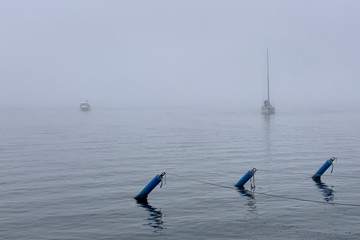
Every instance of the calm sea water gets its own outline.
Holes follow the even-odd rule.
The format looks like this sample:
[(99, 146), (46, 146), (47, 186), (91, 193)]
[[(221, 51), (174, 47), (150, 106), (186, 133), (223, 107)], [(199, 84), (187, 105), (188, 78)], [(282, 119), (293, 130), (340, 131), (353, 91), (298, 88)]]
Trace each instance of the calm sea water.
[[(103, 110), (94, 108), (91, 112), (81, 112), (77, 109), (1, 109), (0, 128), (0, 239), (191, 239), (360, 239), (360, 162), (360, 114), (353, 112), (280, 112), (269, 118), (264, 118), (259, 112), (247, 113), (234, 110), (192, 109), (183, 108), (121, 109)], [(149, 196), (148, 204), (137, 203), (133, 198), (155, 175), (166, 171), (166, 184), (161, 188), (157, 187)], [(249, 183), (245, 186), (247, 191), (239, 191), (233, 186), (247, 170), (258, 168), (255, 176), (256, 192), (251, 192)], [(314, 182), (310, 177), (329, 157), (338, 157), (332, 174), (329, 170), (323, 175), (321, 184)]]

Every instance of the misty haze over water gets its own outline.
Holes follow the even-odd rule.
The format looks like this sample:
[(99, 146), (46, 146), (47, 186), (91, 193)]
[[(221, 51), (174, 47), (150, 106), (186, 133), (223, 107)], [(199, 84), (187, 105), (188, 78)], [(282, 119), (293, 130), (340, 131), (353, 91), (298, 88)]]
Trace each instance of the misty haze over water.
[(305, 109), (329, 109), (358, 108), (359, 101), (358, 90), (360, 86), (358, 69), (360, 50), (359, 41), (360, 3), (356, 1), (255, 1), (175, 1), (34, 1), (2, 1), (0, 5), (2, 36), (0, 40), (0, 106), (33, 106), (71, 107), (85, 100), (100, 108), (108, 106), (120, 107), (149, 106), (212, 106), (251, 110), (258, 109), (266, 95), (266, 49), (269, 48), (271, 89), (272, 100), (278, 110)]
[[(359, 82), (360, 50), (360, 2), (353, 0), (288, 1), (284, 0), (258, 1), (216, 1), (212, 0), (180, 1), (100, 1), (86, 0), (64, 1), (15, 1), (5, 0), (0, 2), (0, 191), (0, 239), (220, 239), (360, 239), (358, 226), (360, 219), (359, 200), (360, 111)], [(156, 189), (150, 194), (148, 203), (137, 203), (133, 198), (150, 179), (162, 172), (167, 172), (166, 186)], [(266, 77), (266, 52), (269, 48), (271, 103), (276, 106), (276, 115), (261, 116), (260, 109), (267, 94)], [(248, 183), (243, 191), (232, 187), (243, 173), (257, 167), (255, 193)], [(327, 171), (320, 181), (312, 181), (311, 176), (329, 157), (338, 157), (333, 172)], [(81, 112), (78, 105), (88, 99), (92, 111)]]

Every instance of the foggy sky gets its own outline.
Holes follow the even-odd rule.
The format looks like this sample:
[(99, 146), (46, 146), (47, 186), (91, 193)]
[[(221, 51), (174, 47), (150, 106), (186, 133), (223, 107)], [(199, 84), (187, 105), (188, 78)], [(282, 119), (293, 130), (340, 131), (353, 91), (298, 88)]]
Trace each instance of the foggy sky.
[(183, 0), (179, 1), (119, 0), (94, 1), (86, 0), (49, 1), (29, 0), (18, 1), (4, 0), (0, 2), (0, 105), (41, 105), (74, 106), (86, 99), (94, 106), (229, 106), (259, 109), (266, 94), (266, 49), (269, 48), (270, 60), (271, 100), (278, 110), (294, 106), (311, 107), (316, 106), (328, 108), (335, 104), (340, 107), (357, 106), (360, 102), (360, 2), (356, 0), (286, 0), (240, 1)]

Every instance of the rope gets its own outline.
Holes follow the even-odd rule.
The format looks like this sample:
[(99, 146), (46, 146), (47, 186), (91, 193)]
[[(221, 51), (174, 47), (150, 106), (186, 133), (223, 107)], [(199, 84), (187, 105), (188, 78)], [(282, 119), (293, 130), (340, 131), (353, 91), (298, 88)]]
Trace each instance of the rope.
[[(255, 192), (255, 188), (253, 193), (254, 193), (261, 195), (275, 198), (279, 198), (293, 200), (305, 202), (310, 202), (315, 203), (326, 204), (343, 206), (360, 207), (360, 204), (345, 203), (331, 202), (326, 202), (318, 200), (302, 199), (304, 198), (291, 197), (282, 195), (278, 195), (260, 192), (257, 191)], [(172, 173), (169, 174), (172, 175), (176, 177), (185, 179), (201, 183), (218, 187), (229, 189), (234, 189), (234, 187), (231, 187), (219, 184), (212, 183), (184, 176)]]
[(347, 178), (360, 179), (360, 176), (353, 176), (339, 175), (337, 173), (336, 177), (335, 175), (324, 174), (321, 176), (329, 176), (334, 177)]
[(164, 185), (162, 184), (166, 184), (166, 174), (164, 171), (160, 176), (160, 182), (161, 180), (160, 188)]
[[(333, 162), (336, 161), (337, 163), (337, 158), (333, 157), (330, 159), (332, 168), (331, 171), (332, 174), (333, 172), (335, 163)], [(332, 161), (331, 162), (331, 160), (332, 160)]]
[[(335, 161), (337, 164), (338, 160), (338, 157), (333, 157), (328, 160), (332, 160), (333, 159), (331, 166), (331, 170), (330, 172), (331, 174), (328, 174), (325, 173), (321, 176), (327, 176), (343, 178), (356, 179), (360, 179), (360, 176), (353, 176), (343, 175), (335, 174), (337, 175), (332, 175), (335, 165)], [(285, 171), (289, 174), (296, 175), (303, 175), (305, 174), (297, 172), (293, 172)], [(260, 169), (260, 171), (265, 172), (272, 172), (274, 171), (264, 169)], [(258, 168), (257, 170), (259, 170)]]
[(255, 190), (255, 186), (256, 188), (255, 183), (255, 175), (254, 173), (251, 179), (250, 178), (251, 184), (251, 190)]
[[(336, 178), (347, 178), (352, 179), (350, 178), (356, 179), (360, 179), (360, 176), (352, 176), (337, 174), (336, 175), (325, 173), (321, 176), (328, 176)], [(287, 171), (286, 172), (287, 174), (292, 175), (304, 175), (304, 173), (292, 171), (293, 172)], [(263, 169), (257, 169), (258, 171), (265, 172), (274, 173), (274, 171)], [(305, 177), (310, 177), (313, 175), (308, 175)]]
[(225, 188), (231, 189), (235, 189), (232, 187), (226, 186), (218, 184), (208, 182), (200, 180), (198, 180), (196, 179), (183, 176), (172, 173), (169, 174), (180, 178), (186, 179), (197, 182), (203, 183), (209, 185)]

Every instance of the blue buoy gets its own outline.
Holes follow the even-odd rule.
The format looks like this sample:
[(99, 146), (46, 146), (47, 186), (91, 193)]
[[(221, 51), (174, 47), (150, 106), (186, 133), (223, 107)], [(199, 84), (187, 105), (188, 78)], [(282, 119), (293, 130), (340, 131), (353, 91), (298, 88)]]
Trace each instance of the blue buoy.
[(246, 182), (252, 178), (257, 170), (258, 169), (254, 168), (251, 170), (246, 172), (244, 176), (234, 185), (239, 188), (243, 188), (243, 187), (246, 183)]
[(312, 178), (317, 179), (315, 178), (320, 178), (325, 171), (334, 163), (332, 162), (336, 159), (334, 157), (330, 158), (331, 159), (325, 161), (325, 162), (319, 169), (312, 177)]
[(156, 175), (143, 189), (135, 198), (136, 200), (141, 201), (146, 201), (149, 193), (161, 182), (166, 173), (164, 172), (159, 175)]

